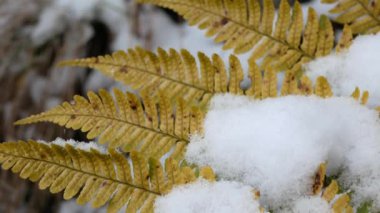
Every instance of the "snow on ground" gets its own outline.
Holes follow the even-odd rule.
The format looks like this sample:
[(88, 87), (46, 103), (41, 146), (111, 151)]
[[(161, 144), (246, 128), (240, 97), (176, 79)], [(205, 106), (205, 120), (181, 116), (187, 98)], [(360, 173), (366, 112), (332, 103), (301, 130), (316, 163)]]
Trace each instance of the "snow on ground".
[(380, 62), (379, 58), (380, 42), (380, 34), (372, 35), (358, 36), (354, 41), (348, 51), (341, 53), (333, 53), (330, 55), (311, 62), (305, 66), (306, 74), (315, 80), (318, 76), (323, 75), (327, 77), (336, 95), (350, 95), (357, 86), (362, 90), (368, 90), (370, 95), (369, 102), (370, 106), (375, 106), (380, 105)]
[(276, 209), (282, 206), (290, 206), (292, 202), (303, 196), (310, 194), (313, 182), (313, 178), (320, 163), (328, 162), (328, 175), (335, 175), (343, 171), (340, 182), (354, 190), (354, 199), (355, 205), (368, 198), (374, 199), (376, 205), (380, 210), (380, 144), (380, 123), (377, 112), (361, 105), (351, 98), (336, 97), (327, 99), (317, 97), (291, 96), (262, 100), (252, 100), (247, 97), (227, 95), (216, 95), (212, 100), (209, 111), (205, 120), (205, 131), (204, 136), (193, 136), (187, 150), (186, 159), (201, 166), (208, 165), (212, 167), (220, 178), (237, 180), (256, 188), (261, 191), (263, 205)]
[(171, 191), (168, 195), (158, 198), (155, 203), (155, 213), (179, 213), (177, 212), (185, 213), (223, 213), (237, 212), (246, 213), (260, 213), (260, 207), (258, 202), (255, 198), (251, 188), (236, 182), (232, 182), (224, 181), (211, 183), (203, 180), (201, 180), (194, 183), (177, 187)]

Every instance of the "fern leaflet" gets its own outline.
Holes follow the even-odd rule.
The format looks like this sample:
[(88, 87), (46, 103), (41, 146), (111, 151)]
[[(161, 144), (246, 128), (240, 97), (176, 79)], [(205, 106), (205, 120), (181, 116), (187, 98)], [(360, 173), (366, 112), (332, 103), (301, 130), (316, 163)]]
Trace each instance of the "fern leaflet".
[[(197, 25), (202, 29), (207, 29), (206, 36), (215, 36), (215, 42), (224, 42), (224, 49), (234, 49), (235, 53), (242, 53), (254, 49), (251, 58), (255, 60), (263, 57), (263, 68), (271, 68), (277, 70), (285, 70), (309, 61), (317, 57), (329, 54), (333, 48), (334, 40), (334, 34), (331, 22), (326, 16), (321, 16), (320, 19), (314, 9), (310, 8), (307, 15), (307, 22), (305, 26), (303, 24), (303, 12), (300, 4), (296, 1), (292, 10), (287, 0), (282, 0), (278, 12), (278, 17), (275, 21), (275, 9), (272, 0), (264, 0), (261, 6), (259, 0), (210, 0), (206, 1), (200, 0), (139, 0), (143, 3), (150, 3), (169, 8), (177, 12), (184, 17), (188, 21), (190, 25)], [(276, 26), (272, 29), (273, 24)]]
[(114, 93), (115, 99), (110, 94), (104, 90), (100, 90), (99, 95), (92, 92), (88, 92), (88, 99), (80, 96), (74, 96), (74, 102), (70, 103), (66, 102), (46, 112), (26, 118), (15, 123), (21, 125), (45, 121), (52, 122), (65, 127), (86, 132), (89, 140), (99, 136), (99, 143), (104, 144), (109, 142), (109, 147), (113, 148), (120, 147), (127, 152), (134, 150), (138, 150), (144, 154), (154, 157), (159, 158), (173, 148), (175, 148), (175, 152), (171, 155), (176, 158), (180, 157), (184, 150), (185, 144), (189, 142), (189, 134), (202, 131), (203, 112), (196, 107), (188, 107), (183, 100), (179, 99), (177, 105), (173, 107), (165, 96), (161, 94), (157, 101), (147, 95), (143, 95), (142, 101), (135, 95), (131, 93), (125, 93), (115, 88)]
[[(50, 188), (51, 193), (57, 193), (64, 190), (64, 199), (70, 199), (78, 194), (77, 201), (80, 205), (92, 201), (92, 207), (97, 208), (103, 206), (108, 202), (108, 212), (116, 212), (125, 205), (127, 205), (127, 212), (136, 212), (140, 209), (142, 213), (152, 211), (155, 198), (168, 192), (174, 185), (187, 183), (191, 180), (196, 180), (196, 175), (194, 170), (187, 167), (180, 168), (176, 161), (170, 158), (166, 160), (165, 172), (159, 161), (152, 158), (148, 160), (143, 157), (140, 153), (134, 151), (130, 153), (131, 165), (128, 159), (118, 152), (110, 150), (109, 153), (103, 154), (94, 149), (87, 151), (75, 148), (71, 145), (66, 144), (64, 147), (54, 144), (49, 144), (32, 141), (25, 142), (21, 141), (17, 142), (8, 142), (0, 144), (0, 161), (3, 169), (10, 169), (15, 173), (19, 173), (22, 178), (28, 178), (33, 182), (39, 181), (39, 187), (42, 189)], [(208, 174), (211, 180), (214, 175)]]
[(104, 74), (131, 87), (136, 90), (147, 89), (150, 91), (163, 91), (167, 97), (181, 97), (186, 100), (198, 102), (203, 100), (206, 104), (213, 93), (228, 91), (232, 93), (241, 94), (240, 83), (243, 79), (243, 72), (240, 62), (236, 56), (230, 55), (229, 80), (227, 77), (227, 70), (222, 59), (215, 53), (211, 59), (202, 53), (198, 54), (200, 69), (198, 69), (195, 58), (186, 50), (176, 51), (171, 48), (168, 52), (162, 49), (158, 49), (158, 54), (139, 48), (131, 49), (127, 52), (120, 51), (109, 55), (92, 58), (74, 60), (62, 62), (60, 66), (77, 66), (90, 67), (99, 70)]
[(330, 13), (339, 14), (335, 21), (344, 24), (349, 24), (351, 27), (354, 34), (367, 34), (376, 33), (380, 31), (380, 0), (322, 0), (323, 3), (338, 3), (330, 11)]

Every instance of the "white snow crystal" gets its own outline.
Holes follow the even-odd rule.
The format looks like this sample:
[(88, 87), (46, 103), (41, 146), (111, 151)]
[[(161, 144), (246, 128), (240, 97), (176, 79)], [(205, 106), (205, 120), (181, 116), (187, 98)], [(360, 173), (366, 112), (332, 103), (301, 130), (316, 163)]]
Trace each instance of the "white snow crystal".
[(202, 180), (201, 180), (194, 183), (174, 188), (169, 194), (158, 198), (155, 203), (155, 213), (179, 213), (177, 212), (185, 213), (229, 213), (233, 212), (250, 213), (259, 213), (260, 209), (258, 201), (254, 199), (254, 197), (250, 187), (234, 182), (223, 181), (212, 183)]
[(354, 200), (356, 204), (370, 198), (375, 200), (377, 207), (380, 207), (380, 151), (380, 125), (377, 112), (359, 104), (351, 98), (336, 97), (327, 99), (311, 96), (290, 96), (261, 100), (253, 100), (247, 97), (227, 95), (217, 95), (212, 99), (209, 111), (205, 119), (205, 131), (204, 136), (193, 136), (186, 153), (186, 159), (190, 162), (200, 165), (210, 165), (221, 178), (238, 180), (260, 190), (264, 204), (275, 209), (285, 206), (289, 206), (297, 199), (311, 193), (313, 178), (319, 165), (323, 162), (328, 162), (328, 174), (332, 175), (344, 171), (340, 181), (354, 190)]
[(314, 79), (321, 75), (326, 76), (331, 84), (334, 92), (338, 95), (348, 95), (352, 93), (356, 86), (363, 90), (368, 90), (370, 94), (369, 105), (380, 105), (380, 62), (379, 58), (380, 42), (380, 34), (376, 35), (371, 35), (359, 36), (354, 40), (352, 45), (347, 52), (339, 53), (333, 53), (330, 55), (311, 62), (305, 66), (307, 73), (307, 75)]

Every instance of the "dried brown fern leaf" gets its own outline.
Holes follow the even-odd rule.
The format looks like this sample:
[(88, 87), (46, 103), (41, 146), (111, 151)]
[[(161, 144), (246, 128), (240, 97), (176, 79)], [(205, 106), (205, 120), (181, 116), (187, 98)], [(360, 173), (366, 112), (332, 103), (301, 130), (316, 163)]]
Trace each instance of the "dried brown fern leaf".
[(380, 31), (380, 0), (322, 0), (323, 3), (337, 3), (330, 11), (330, 13), (339, 14), (335, 20), (339, 23), (344, 24), (348, 24), (351, 26), (353, 34), (367, 34), (376, 33)]
[(206, 36), (215, 36), (215, 42), (224, 42), (224, 49), (234, 49), (235, 53), (242, 53), (253, 49), (251, 59), (255, 60), (263, 57), (263, 68), (269, 67), (276, 70), (284, 70), (292, 68), (293, 66), (305, 63), (317, 57), (327, 55), (332, 51), (334, 43), (334, 34), (331, 22), (327, 17), (323, 15), (319, 17), (314, 9), (310, 8), (307, 15), (307, 23), (303, 25), (303, 12), (300, 4), (296, 1), (292, 10), (287, 0), (282, 0), (277, 15), (278, 19), (275, 19), (275, 9), (272, 0), (264, 0), (262, 4), (257, 0), (210, 0), (206, 1), (200, 0), (138, 0), (142, 3), (149, 3), (172, 9), (184, 17), (188, 21), (190, 25), (198, 25), (199, 28), (207, 30)]
[(127, 152), (134, 150), (138, 150), (144, 154), (154, 157), (159, 158), (174, 148), (175, 150), (173, 154), (176, 158), (181, 156), (184, 150), (185, 144), (189, 143), (189, 135), (193, 133), (202, 131), (203, 113), (198, 107), (189, 107), (183, 99), (178, 99), (178, 103), (173, 106), (169, 101), (166, 96), (162, 94), (156, 99), (143, 95), (142, 100), (137, 96), (129, 92), (125, 93), (115, 88), (114, 93), (115, 99), (109, 93), (104, 90), (100, 90), (98, 95), (90, 91), (87, 98), (75, 95), (73, 103), (66, 102), (46, 112), (26, 118), (16, 122), (17, 125), (22, 125), (39, 122), (52, 122), (65, 127), (86, 132), (89, 140), (99, 136), (99, 143), (103, 144), (108, 143), (110, 148), (120, 147)]

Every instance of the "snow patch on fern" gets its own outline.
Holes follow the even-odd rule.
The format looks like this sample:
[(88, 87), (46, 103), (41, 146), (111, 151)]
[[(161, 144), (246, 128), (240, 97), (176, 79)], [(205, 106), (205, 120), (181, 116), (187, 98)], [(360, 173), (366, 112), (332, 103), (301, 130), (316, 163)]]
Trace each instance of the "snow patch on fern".
[(358, 36), (353, 42), (348, 51), (341, 53), (332, 53), (331, 55), (314, 60), (305, 66), (308, 76), (315, 80), (318, 76), (322, 75), (327, 77), (334, 91), (338, 95), (350, 95), (357, 86), (362, 90), (368, 90), (370, 94), (369, 104), (374, 105), (380, 105), (380, 62), (379, 58), (380, 42), (380, 34), (372, 35)]
[(103, 154), (109, 153), (108, 152), (105, 147), (104, 147), (100, 145), (95, 142), (82, 142), (76, 141), (72, 139), (67, 140), (60, 138), (56, 138), (55, 140), (50, 143), (48, 143), (44, 141), (39, 141), (37, 142), (48, 144), (46, 145), (53, 144), (64, 147), (67, 145), (71, 145), (72, 146), (76, 149), (80, 149), (81, 150), (90, 152), (92, 149), (98, 151)]
[(356, 205), (368, 199), (374, 200), (377, 208), (380, 207), (380, 146), (378, 139), (380, 135), (380, 125), (377, 112), (361, 105), (351, 98), (336, 97), (327, 99), (317, 97), (289, 96), (263, 100), (254, 100), (247, 97), (228, 95), (216, 95), (211, 102), (210, 108), (205, 120), (205, 131), (204, 136), (193, 136), (186, 153), (186, 159), (190, 162), (203, 166), (208, 165), (212, 167), (220, 178), (237, 180), (260, 190), (263, 204), (275, 209), (292, 206), (295, 201), (306, 195), (310, 195), (314, 177), (319, 165), (323, 162), (327, 162), (328, 175), (335, 175), (340, 174), (340, 182), (354, 191), (353, 200)]
[(227, 213), (231, 212), (252, 213), (260, 213), (260, 209), (258, 201), (254, 197), (251, 187), (242, 185), (242, 184), (235, 182), (222, 181), (220, 182), (211, 183), (204, 180), (200, 180), (194, 183), (177, 187), (171, 191), (168, 195), (157, 198), (155, 205), (155, 212), (160, 213), (191, 213), (195, 212), (200, 213)]

